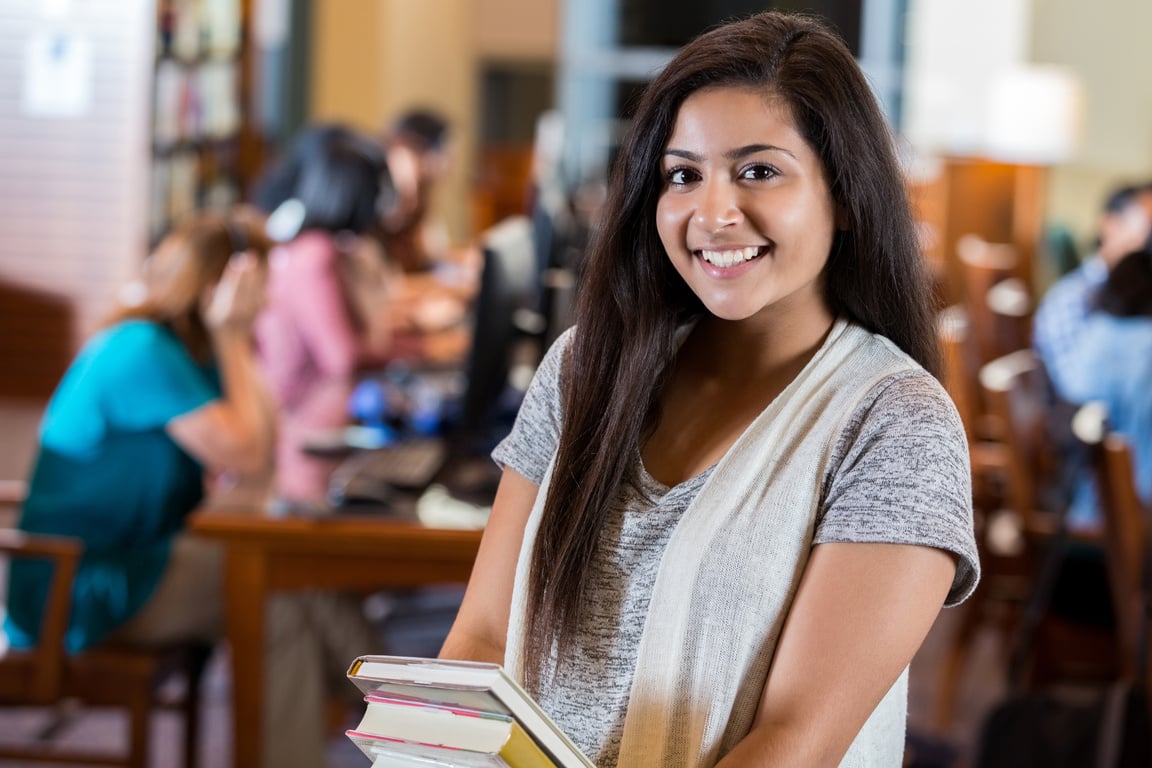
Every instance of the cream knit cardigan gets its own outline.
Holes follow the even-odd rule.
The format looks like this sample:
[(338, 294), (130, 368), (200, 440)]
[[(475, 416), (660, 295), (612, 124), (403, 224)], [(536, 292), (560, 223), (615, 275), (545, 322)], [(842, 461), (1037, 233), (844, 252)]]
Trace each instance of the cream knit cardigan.
[[(791, 384), (761, 413), (727, 452), (678, 523), (661, 558), (638, 654), (618, 763), (621, 768), (712, 766), (749, 732), (779, 636), (811, 548), (822, 481), (831, 450), (856, 406), (883, 378), (918, 365), (886, 339), (842, 320), (836, 322), (824, 344)], [(900, 766), (903, 752), (907, 683), (906, 669), (858, 734), (841, 766)], [(505, 665), (516, 678), (523, 679), (523, 645), (528, 567), (552, 469), (550, 465), (527, 525), (516, 573)]]

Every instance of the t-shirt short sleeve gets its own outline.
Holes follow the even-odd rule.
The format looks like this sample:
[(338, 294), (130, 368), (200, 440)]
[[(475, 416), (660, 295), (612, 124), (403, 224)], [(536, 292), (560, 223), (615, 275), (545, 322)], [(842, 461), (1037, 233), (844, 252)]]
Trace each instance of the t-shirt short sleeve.
[(85, 346), (64, 377), (45, 415), (41, 438), (45, 445), (72, 454), (91, 448), (111, 431), (135, 432), (162, 428), (171, 420), (188, 413), (219, 397), (219, 389), (211, 376), (197, 364), (180, 341), (167, 330), (151, 322), (134, 320), (121, 323), (98, 334)]
[(970, 463), (964, 431), (953, 403), (938, 382), (921, 369), (897, 374), (881, 381), (849, 419), (833, 452), (833, 463), (828, 474), (814, 540), (816, 544), (838, 542), (892, 543), (932, 546), (950, 552), (957, 556), (957, 571), (945, 605), (954, 605), (964, 600), (975, 588), (980, 572), (973, 527)]
[(494, 448), (491, 458), (503, 468), (512, 469), (538, 485), (542, 482), (559, 440), (561, 421), (561, 379), (564, 357), (574, 329), (567, 329), (552, 345), (542, 360), (527, 391), (510, 434)]

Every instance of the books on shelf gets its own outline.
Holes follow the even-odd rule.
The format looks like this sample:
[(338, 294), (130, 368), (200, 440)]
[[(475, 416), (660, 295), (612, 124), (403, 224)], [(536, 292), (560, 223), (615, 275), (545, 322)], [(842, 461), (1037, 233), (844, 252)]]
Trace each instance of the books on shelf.
[(366, 695), (367, 708), (359, 725), (346, 734), (373, 761), (373, 768), (412, 766), (460, 766), (464, 768), (592, 768), (592, 764), (523, 689), (496, 664), (388, 656), (364, 656), (354, 660), (347, 675)]

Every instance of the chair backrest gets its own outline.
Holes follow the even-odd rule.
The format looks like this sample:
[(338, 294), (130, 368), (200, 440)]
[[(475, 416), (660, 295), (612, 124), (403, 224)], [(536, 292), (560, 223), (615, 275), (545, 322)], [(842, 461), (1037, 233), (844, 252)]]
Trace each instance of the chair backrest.
[(1026, 529), (1040, 533), (1053, 533), (1053, 517), (1049, 513), (1059, 511), (1053, 506), (1067, 501), (1061, 485), (1065, 469), (1061, 449), (1066, 447), (1069, 437), (1056, 431), (1056, 424), (1071, 430), (1069, 412), (1063, 425), (1045, 370), (1033, 351), (1025, 349), (1000, 357), (983, 366), (980, 371), (980, 382), (986, 406), (1006, 449), (1006, 495), (1008, 503), (1019, 515)]
[(994, 337), (1000, 350), (1007, 352), (1030, 347), (1032, 335), (1032, 320), (1034, 312), (1034, 301), (1030, 290), (1021, 278), (1011, 277), (995, 283), (989, 290), (985, 299), (990, 316)]
[(1094, 401), (1079, 408), (1073, 420), (1073, 433), (1088, 449), (1097, 484), (1099, 504), (1101, 509), (1109, 584), (1120, 631), (1123, 670), (1131, 677), (1138, 673), (1137, 656), (1142, 638), (1141, 617), (1146, 605), (1143, 565), (1147, 543), (1147, 515), (1136, 489), (1132, 447), (1123, 436), (1110, 430), (1105, 405)]
[(978, 367), (972, 342), (971, 325), (967, 311), (960, 305), (952, 305), (940, 311), (936, 318), (944, 356), (944, 375), (942, 383), (948, 393), (954, 401), (970, 443), (979, 437), (980, 400), (978, 388)]
[[(1031, 299), (1020, 301), (1020, 294), (1028, 296), (1029, 290), (1017, 277), (1019, 258), (1013, 246), (999, 243), (992, 243), (972, 234), (960, 238), (956, 245), (957, 256), (963, 273), (965, 302), (968, 310), (973, 334), (981, 365), (1026, 345), (1030, 325)], [(1002, 282), (1010, 280), (1009, 286), (997, 288)]]
[(73, 581), (83, 545), (77, 540), (67, 537), (28, 534), (18, 529), (0, 529), (0, 552), (11, 558), (26, 558), (50, 561), (53, 567), (47, 602), (43, 616), (38, 643), (35, 648), (22, 653), (27, 663), (17, 668), (13, 665), (6, 667), (0, 656), (0, 700), (15, 700), (29, 704), (45, 704), (57, 701), (60, 697), (63, 665), (65, 656), (65, 635), (69, 618)]

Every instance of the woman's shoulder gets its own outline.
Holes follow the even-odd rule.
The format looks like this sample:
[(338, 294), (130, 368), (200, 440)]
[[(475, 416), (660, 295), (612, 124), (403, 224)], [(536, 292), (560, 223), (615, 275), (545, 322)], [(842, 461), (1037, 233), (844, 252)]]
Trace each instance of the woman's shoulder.
[(1108, 336), (1129, 337), (1133, 339), (1152, 338), (1152, 316), (1143, 315), (1133, 316), (1118, 316), (1101, 311), (1091, 313), (1084, 326), (1088, 333), (1098, 334), (1102, 337)]
[(81, 374), (105, 382), (106, 386), (122, 387), (128, 389), (148, 386), (165, 377), (174, 375), (199, 377), (206, 374), (203, 364), (197, 362), (192, 353), (174, 332), (161, 323), (146, 319), (131, 318), (110, 325), (93, 336), (77, 357), (73, 367)]
[(849, 446), (915, 445), (926, 439), (940, 441), (934, 448), (952, 453), (966, 453), (967, 440), (959, 414), (951, 397), (935, 377), (881, 336), (877, 336), (896, 360), (904, 360), (908, 364), (891, 368), (873, 382), (846, 417), (835, 454), (841, 455), (852, 450)]
[(1082, 333), (1075, 339), (1074, 350), (1080, 365), (1075, 373), (1090, 377), (1101, 367), (1108, 369), (1117, 368), (1120, 361), (1138, 359), (1152, 352), (1152, 317), (1145, 316), (1123, 317), (1095, 311), (1087, 318)]
[(919, 365), (891, 373), (878, 381), (865, 398), (859, 410), (860, 417), (876, 418), (881, 415), (888, 421), (907, 417), (919, 422), (926, 421), (937, 422), (962, 432), (963, 428), (953, 400), (938, 380)]
[(576, 327), (572, 326), (560, 333), (545, 352), (539, 365), (539, 370), (558, 376), (563, 367), (565, 358), (574, 342), (577, 331)]
[(91, 355), (114, 355), (133, 356), (139, 354), (145, 354), (159, 347), (184, 349), (182, 345), (173, 333), (163, 325), (153, 320), (142, 318), (130, 318), (117, 322), (102, 329), (93, 335), (86, 346), (87, 353)]

